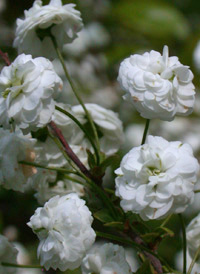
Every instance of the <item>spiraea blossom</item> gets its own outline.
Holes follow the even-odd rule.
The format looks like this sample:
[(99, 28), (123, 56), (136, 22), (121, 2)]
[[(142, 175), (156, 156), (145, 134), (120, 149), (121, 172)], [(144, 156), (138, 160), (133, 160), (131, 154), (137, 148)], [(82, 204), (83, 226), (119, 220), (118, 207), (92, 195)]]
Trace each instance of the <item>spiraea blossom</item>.
[(38, 256), (42, 265), (48, 270), (50, 267), (54, 269), (58, 268), (62, 271), (69, 269), (74, 269), (80, 266), (83, 258), (94, 242), (95, 240), (95, 233), (91, 226), (93, 219), (89, 210), (85, 204), (85, 201), (79, 198), (78, 195), (73, 193), (61, 197), (59, 196), (55, 196), (45, 203), (44, 207), (38, 208), (28, 224), (37, 235), (40, 241), (38, 248)]
[(127, 153), (123, 158), (119, 168), (115, 172), (118, 176), (116, 179), (116, 195), (121, 198), (121, 206), (125, 212), (131, 211), (140, 215), (143, 220), (156, 219), (161, 219), (172, 213), (180, 213), (184, 211), (188, 205), (192, 202), (194, 194), (194, 187), (197, 181), (197, 177), (199, 170), (199, 166), (198, 162), (193, 155), (192, 148), (187, 144), (183, 144), (179, 141), (173, 142), (169, 142), (161, 137), (148, 136), (146, 144), (134, 148)]
[(58, 95), (62, 87), (62, 81), (55, 71), (54, 71), (52, 63), (46, 58), (40, 57), (33, 59), (31, 55), (20, 54), (11, 65), (3, 68), (0, 75), (0, 124), (9, 129), (9, 122), (12, 122), (26, 133), (33, 131), (45, 126), (50, 121), (55, 108), (54, 98)]
[(124, 98), (131, 101), (142, 117), (150, 119), (154, 118), (158, 118), (162, 120), (170, 121), (173, 120), (175, 115), (186, 116), (190, 114), (193, 111), (195, 96), (194, 86), (192, 82), (193, 74), (187, 65), (185, 66), (181, 64), (176, 56), (170, 57), (168, 55), (168, 47), (164, 45), (163, 56), (158, 52), (152, 50), (141, 55), (136, 54), (131, 56), (123, 61), (120, 66), (118, 80), (120, 82), (121, 86), (126, 92)]
[(82, 274), (89, 274), (93, 273), (100, 274), (127, 274), (132, 273), (132, 272), (129, 265), (127, 261), (126, 261), (124, 248), (118, 245), (115, 245), (111, 243), (105, 243), (103, 244), (99, 243), (95, 243), (92, 247), (87, 253), (87, 254), (83, 260), (81, 267), (82, 271)]
[(16, 264), (17, 262), (17, 254), (18, 252), (16, 248), (9, 242), (7, 238), (2, 235), (0, 235), (0, 273), (10, 274), (14, 274), (17, 272), (16, 268), (10, 267), (5, 267), (1, 264), (2, 262), (7, 263)]
[[(186, 230), (187, 243), (190, 256), (192, 257), (190, 258), (194, 258), (195, 254), (197, 250), (200, 246), (200, 214), (198, 214), (189, 224)], [(200, 263), (200, 257), (198, 257), (197, 263)]]
[(74, 4), (70, 4), (62, 5), (62, 0), (51, 0), (49, 4), (43, 6), (41, 0), (36, 0), (34, 3), (32, 8), (25, 12), (25, 19), (17, 19), (16, 37), (14, 41), (14, 47), (18, 48), (18, 53), (30, 53), (35, 56), (44, 56), (52, 58), (52, 54), (56, 54), (49, 36), (39, 38), (37, 31), (46, 29), (51, 27), (51, 33), (56, 39), (58, 46), (62, 49), (63, 45), (72, 42), (77, 36), (77, 32), (81, 31), (82, 25), (82, 20), (80, 17), (80, 12), (76, 10)]
[(24, 137), (21, 132), (13, 133), (9, 132), (11, 131), (0, 129), (0, 185), (7, 189), (11, 189), (22, 192), (25, 190), (26, 184), (28, 181), (37, 171), (34, 167), (18, 163), (21, 161), (26, 161), (30, 162), (34, 161), (35, 157), (34, 146), (35, 140)]
[[(123, 136), (122, 123), (115, 112), (106, 109), (96, 104), (85, 104), (86, 107), (92, 118), (94, 122), (97, 127), (100, 140), (100, 145), (101, 151), (107, 155), (111, 155), (117, 152), (119, 148), (123, 141)], [(69, 118), (65, 115), (60, 112), (56, 110), (53, 116), (54, 121), (61, 129), (65, 137), (68, 141), (72, 148), (76, 152), (80, 155), (81, 159), (87, 159), (87, 154), (85, 148), (93, 150), (90, 143), (87, 139), (84, 134), (76, 124)], [(87, 121), (84, 110), (81, 105), (74, 106), (70, 108), (66, 105), (60, 104), (59, 106), (64, 109), (67, 108), (67, 110), (71, 112), (83, 125), (87, 126)]]

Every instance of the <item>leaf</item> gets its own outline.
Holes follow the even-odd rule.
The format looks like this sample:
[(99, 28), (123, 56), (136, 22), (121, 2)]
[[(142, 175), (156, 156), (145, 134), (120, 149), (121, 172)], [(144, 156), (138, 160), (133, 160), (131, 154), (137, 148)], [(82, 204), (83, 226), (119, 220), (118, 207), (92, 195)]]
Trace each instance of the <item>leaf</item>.
[(119, 162), (119, 156), (115, 154), (115, 155), (110, 156), (103, 161), (100, 165), (99, 167), (100, 167), (103, 172), (105, 172), (106, 168), (110, 166)]
[(96, 165), (96, 160), (95, 155), (91, 153), (89, 149), (86, 149), (86, 150), (88, 157), (88, 162), (90, 169), (93, 169)]
[(110, 223), (105, 223), (104, 226), (109, 227), (113, 227), (123, 230), (124, 229), (124, 225), (123, 222), (108, 222)]
[(152, 274), (150, 273), (154, 274), (154, 272), (151, 266), (149, 261), (147, 259), (137, 271), (136, 274)]
[(112, 218), (109, 213), (106, 209), (102, 209), (93, 214), (95, 218), (104, 223), (108, 223), (113, 222), (113, 218)]

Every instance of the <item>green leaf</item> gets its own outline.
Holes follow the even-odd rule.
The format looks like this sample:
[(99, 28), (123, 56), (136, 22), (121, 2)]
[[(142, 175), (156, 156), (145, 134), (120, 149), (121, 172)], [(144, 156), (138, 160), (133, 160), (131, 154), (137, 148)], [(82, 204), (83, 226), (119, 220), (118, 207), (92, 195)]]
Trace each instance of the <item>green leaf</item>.
[(112, 218), (109, 213), (106, 209), (102, 209), (93, 214), (95, 218), (104, 223), (108, 223), (113, 222), (113, 218)]
[(105, 172), (106, 168), (116, 163), (117, 162), (118, 164), (119, 160), (119, 156), (117, 155), (113, 155), (111, 156), (110, 156), (103, 161), (100, 165), (100, 168), (103, 169), (101, 170)]
[(109, 227), (114, 227), (119, 229), (122, 230), (124, 229), (124, 225), (123, 222), (108, 222), (110, 223), (105, 223), (104, 226)]
[(137, 271), (136, 274), (152, 274), (150, 273), (154, 274), (154, 272), (151, 266), (149, 261), (147, 259)]
[(91, 153), (89, 149), (86, 150), (88, 157), (88, 162), (90, 169), (93, 169), (96, 165), (96, 159), (95, 155)]

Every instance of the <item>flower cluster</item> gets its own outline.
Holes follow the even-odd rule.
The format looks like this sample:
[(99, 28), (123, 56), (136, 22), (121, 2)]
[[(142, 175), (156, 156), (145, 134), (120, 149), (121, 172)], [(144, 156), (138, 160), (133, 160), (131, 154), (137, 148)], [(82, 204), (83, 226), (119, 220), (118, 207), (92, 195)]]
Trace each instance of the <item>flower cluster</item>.
[(95, 233), (91, 226), (93, 219), (89, 210), (85, 205), (85, 201), (81, 199), (75, 194), (69, 194), (61, 197), (55, 196), (45, 203), (44, 207), (38, 208), (28, 224), (38, 236), (40, 240), (40, 243), (38, 249), (38, 256), (40, 259), (42, 265), (48, 270), (51, 266), (54, 270), (58, 268), (62, 271), (79, 267), (86, 252), (92, 245), (95, 239)]
[(185, 116), (190, 114), (193, 110), (195, 97), (194, 86), (192, 83), (193, 75), (187, 66), (182, 65), (179, 61), (177, 57), (168, 57), (168, 48), (166, 45), (163, 50), (163, 56), (159, 52), (153, 51), (147, 52), (142, 55), (135, 54), (126, 59), (121, 64), (118, 79), (122, 87), (126, 92), (125, 98), (133, 102), (134, 106), (138, 110), (142, 117), (149, 119), (156, 118), (169, 121), (173, 120), (175, 115)]
[(23, 130), (25, 134), (32, 130), (34, 131), (45, 126), (50, 121), (55, 108), (54, 98), (58, 95), (62, 87), (62, 81), (54, 70), (51, 62), (45, 58), (41, 57), (33, 59), (31, 55), (20, 54), (11, 65), (3, 68), (0, 75), (0, 124), (9, 129), (9, 123), (13, 123)]
[(51, 57), (55, 55), (55, 51), (48, 36), (39, 38), (37, 32), (39, 30), (44, 30), (51, 27), (51, 34), (55, 37), (58, 44), (61, 49), (64, 44), (72, 42), (77, 36), (77, 32), (81, 30), (82, 26), (82, 21), (80, 17), (80, 12), (76, 10), (74, 4), (70, 4), (62, 5), (62, 0), (51, 0), (48, 5), (42, 6), (42, 0), (35, 0), (32, 8), (25, 12), (25, 19), (17, 19), (16, 37), (14, 41), (14, 47), (18, 48), (18, 53), (30, 53), (35, 56), (41, 56)]
[(156, 219), (160, 219), (165, 217), (171, 213), (179, 213), (183, 212), (192, 200), (194, 195), (194, 186), (197, 181), (197, 177), (199, 170), (199, 166), (198, 162), (194, 157), (191, 147), (187, 144), (183, 144), (180, 142), (169, 142), (161, 137), (148, 136), (146, 144), (132, 149), (123, 158), (119, 168), (115, 172), (118, 176), (116, 179), (116, 195), (122, 199), (121, 204), (124, 211), (131, 211), (139, 214), (143, 220)]

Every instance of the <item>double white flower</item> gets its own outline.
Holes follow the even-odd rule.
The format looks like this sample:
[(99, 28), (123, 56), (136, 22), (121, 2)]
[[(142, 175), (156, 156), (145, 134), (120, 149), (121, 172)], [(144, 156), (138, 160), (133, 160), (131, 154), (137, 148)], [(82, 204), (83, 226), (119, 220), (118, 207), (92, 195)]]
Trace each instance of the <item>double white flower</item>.
[(38, 208), (28, 224), (38, 236), (40, 240), (40, 243), (38, 249), (38, 256), (40, 259), (41, 265), (44, 265), (47, 270), (51, 267), (55, 269), (59, 268), (62, 272), (68, 269), (74, 269), (80, 266), (83, 258), (88, 250), (94, 242), (96, 236), (94, 231), (91, 226), (93, 219), (89, 210), (85, 204), (85, 201), (81, 199), (75, 194), (69, 194), (62, 197), (56, 196), (52, 198), (42, 207)]
[(103, 244), (99, 243), (95, 243), (92, 247), (87, 253), (87, 254), (83, 260), (81, 267), (82, 271), (82, 274), (88, 274), (92, 273), (103, 274), (128, 274), (132, 273), (129, 265), (127, 261), (126, 261), (124, 248), (118, 245), (115, 245), (111, 243), (107, 243)]
[(50, 122), (52, 115), (55, 109), (55, 105), (54, 98), (60, 93), (62, 86), (62, 81), (54, 70), (51, 62), (45, 58), (41, 57), (33, 59), (31, 55), (20, 54), (11, 65), (3, 68), (0, 75), (0, 124), (9, 129), (9, 122), (15, 122), (13, 123), (22, 129), (25, 134), (32, 130), (34, 131), (42, 127), (46, 126), (46, 124)]
[(35, 140), (29, 139), (23, 136), (20, 132), (14, 133), (10, 133), (10, 131), (0, 128), (0, 185), (7, 189), (11, 189), (22, 192), (25, 190), (26, 184), (31, 176), (37, 172), (37, 171), (34, 167), (25, 165), (18, 163), (21, 161), (26, 161), (30, 162), (35, 160), (35, 153), (33, 148)]
[(44, 30), (51, 27), (51, 34), (55, 37), (58, 44), (61, 49), (64, 44), (72, 42), (77, 36), (77, 32), (81, 30), (82, 26), (82, 21), (80, 17), (80, 12), (74, 9), (75, 5), (71, 4), (62, 5), (62, 0), (51, 0), (48, 5), (42, 6), (42, 0), (36, 0), (34, 3), (32, 8), (25, 12), (25, 17), (23, 20), (18, 18), (17, 22), (16, 37), (14, 41), (14, 47), (18, 48), (18, 53), (30, 53), (35, 56), (44, 56), (52, 58), (52, 54), (56, 55), (49, 37), (42, 38), (40, 39), (37, 35), (36, 31), (40, 30)]
[(124, 211), (131, 211), (139, 214), (143, 220), (156, 219), (161, 219), (172, 213), (179, 213), (183, 212), (193, 199), (194, 193), (194, 186), (197, 181), (197, 177), (199, 170), (199, 166), (198, 162), (194, 157), (191, 147), (187, 144), (183, 144), (180, 142), (169, 142), (161, 137), (157, 137), (149, 136), (146, 144), (132, 149), (123, 158), (120, 167), (115, 172), (118, 176), (116, 179), (116, 195), (122, 199), (121, 204)]
[(122, 87), (126, 92), (125, 99), (132, 101), (136, 109), (138, 110), (142, 117), (149, 119), (156, 118), (169, 121), (173, 120), (175, 115), (187, 116), (193, 111), (195, 96), (194, 86), (192, 82), (193, 75), (188, 66), (184, 66), (179, 62), (178, 57), (168, 57), (168, 48), (166, 45), (163, 50), (163, 56), (159, 52), (153, 51), (147, 52), (142, 55), (135, 54), (124, 60), (121, 64), (119, 71), (118, 81), (119, 81)]

